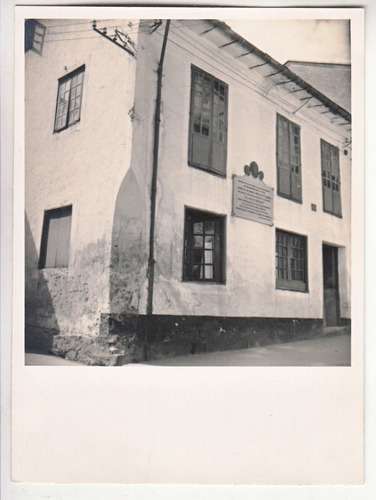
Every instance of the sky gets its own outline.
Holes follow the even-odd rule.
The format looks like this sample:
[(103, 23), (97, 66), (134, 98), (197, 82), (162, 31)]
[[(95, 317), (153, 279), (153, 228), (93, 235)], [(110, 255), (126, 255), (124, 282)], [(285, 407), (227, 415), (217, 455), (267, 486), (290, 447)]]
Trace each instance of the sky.
[(248, 20), (229, 20), (225, 21), (231, 28), (257, 47), (271, 56), (282, 64), (289, 60), (346, 64), (350, 64), (349, 22), (345, 20), (302, 19), (298, 20), (282, 20), (278, 19), (260, 20), (246, 19)]

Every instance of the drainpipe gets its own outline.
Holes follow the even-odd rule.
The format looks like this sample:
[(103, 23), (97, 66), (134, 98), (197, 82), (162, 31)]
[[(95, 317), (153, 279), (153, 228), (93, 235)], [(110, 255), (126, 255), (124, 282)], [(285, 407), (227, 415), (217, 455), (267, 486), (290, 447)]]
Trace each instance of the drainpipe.
[(145, 346), (146, 359), (148, 359), (148, 319), (153, 313), (153, 300), (154, 278), (154, 269), (155, 265), (154, 254), (155, 225), (156, 205), (157, 179), (158, 165), (159, 143), (160, 121), (162, 81), (163, 75), (163, 66), (167, 42), (170, 24), (170, 20), (167, 20), (166, 23), (162, 47), (157, 72), (157, 85), (156, 102), (154, 124), (154, 136), (153, 159), (153, 164), (151, 190), (150, 225), (149, 248), (148, 273), (148, 288), (146, 317)]

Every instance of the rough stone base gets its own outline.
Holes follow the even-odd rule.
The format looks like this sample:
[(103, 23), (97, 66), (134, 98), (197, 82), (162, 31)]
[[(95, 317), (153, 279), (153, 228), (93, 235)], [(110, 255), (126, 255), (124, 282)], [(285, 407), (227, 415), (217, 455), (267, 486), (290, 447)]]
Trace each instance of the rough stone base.
[(116, 337), (111, 336), (103, 337), (92, 337), (81, 335), (64, 335), (59, 332), (36, 327), (26, 326), (25, 345), (26, 351), (32, 351), (44, 353), (52, 353), (56, 355), (72, 361), (78, 361), (87, 365), (108, 366), (122, 365), (134, 361), (126, 355)]
[[(51, 352), (71, 360), (83, 362), (88, 365), (120, 365), (132, 362), (172, 357), (189, 354), (247, 348), (306, 339), (325, 335), (322, 319), (268, 318), (155, 315), (151, 316), (139, 315), (102, 314), (100, 332), (99, 336), (94, 337), (71, 335), (63, 335), (56, 332), (33, 328), (27, 328), (26, 343), (27, 349), (42, 352)], [(350, 332), (349, 320), (343, 320), (342, 324), (346, 324), (346, 330)]]
[(323, 319), (264, 318), (196, 316), (154, 315), (150, 317), (143, 315), (109, 315), (102, 315), (102, 333), (117, 335), (122, 343), (126, 339), (130, 339), (134, 334), (133, 353), (134, 361), (141, 361), (147, 359), (158, 359), (196, 353), (246, 348), (309, 338), (323, 334)]

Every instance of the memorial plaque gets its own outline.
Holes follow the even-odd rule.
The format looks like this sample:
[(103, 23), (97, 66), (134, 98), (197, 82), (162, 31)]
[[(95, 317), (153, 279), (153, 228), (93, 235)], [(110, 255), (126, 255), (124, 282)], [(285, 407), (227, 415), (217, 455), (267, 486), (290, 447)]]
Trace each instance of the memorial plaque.
[(239, 176), (233, 175), (233, 200), (232, 215), (261, 223), (266, 225), (273, 226), (273, 188), (266, 185), (262, 180), (245, 175), (246, 176)]

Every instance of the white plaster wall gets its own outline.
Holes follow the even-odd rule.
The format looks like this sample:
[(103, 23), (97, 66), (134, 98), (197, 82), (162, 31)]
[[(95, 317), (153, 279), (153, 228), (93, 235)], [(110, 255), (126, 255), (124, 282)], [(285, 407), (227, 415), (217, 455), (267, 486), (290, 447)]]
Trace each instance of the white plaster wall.
[[(59, 24), (62, 32), (72, 30), (71, 21), (52, 20), (42, 22), (48, 27), (42, 57), (30, 51), (26, 53), (25, 101), (26, 121), (25, 209), (30, 229), (27, 240), (26, 291), (29, 315), (25, 321), (58, 327), (61, 332), (87, 334), (98, 332), (99, 313), (109, 311), (109, 271), (112, 230), (116, 199), (120, 184), (130, 166), (132, 131), (132, 123), (128, 113), (134, 102), (135, 74), (135, 59), (95, 32), (51, 36), (52, 31), (58, 31), (50, 26)], [(73, 209), (71, 236), (70, 262), (68, 268), (37, 270), (44, 211), (72, 203)], [(59, 78), (82, 65), (86, 65), (84, 77), (81, 121), (58, 133), (54, 133), (54, 119)], [(135, 31), (132, 36), (137, 43), (137, 35)], [(74, 29), (83, 29), (81, 24)]]
[[(322, 243), (326, 242), (341, 248), (339, 255), (341, 317), (350, 317), (350, 157), (340, 153), (343, 219), (323, 213), (321, 183), (320, 137), (342, 149), (342, 142), (345, 138), (341, 129), (333, 124), (323, 125), (323, 117), (306, 109), (293, 113), (302, 103), (294, 96), (281, 94), (272, 101), (253, 91), (249, 82), (243, 83), (239, 75), (243, 70), (231, 71), (230, 65), (236, 63), (233, 58), (220, 64), (192, 34), (189, 46), (183, 43), (174, 30), (170, 35), (164, 68), (162, 117), (158, 180), (156, 234), (156, 274), (154, 308), (156, 314), (178, 314), (317, 318), (323, 318)], [(191, 63), (228, 83), (229, 87), (227, 175), (225, 179), (188, 166), (188, 137)], [(184, 206), (226, 215), (226, 284), (182, 282)], [(264, 182), (275, 189), (274, 204), (274, 228), (231, 216), (232, 188), (232, 174), (243, 175), (243, 166), (255, 160), (265, 175)], [(276, 195), (276, 115), (277, 111), (301, 126), (303, 203), (299, 204)], [(275, 227), (308, 236), (308, 294), (275, 289)], [(311, 203), (317, 204), (317, 212), (311, 211)]]

